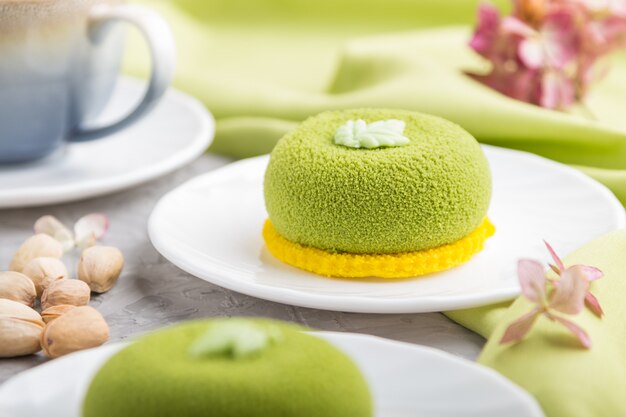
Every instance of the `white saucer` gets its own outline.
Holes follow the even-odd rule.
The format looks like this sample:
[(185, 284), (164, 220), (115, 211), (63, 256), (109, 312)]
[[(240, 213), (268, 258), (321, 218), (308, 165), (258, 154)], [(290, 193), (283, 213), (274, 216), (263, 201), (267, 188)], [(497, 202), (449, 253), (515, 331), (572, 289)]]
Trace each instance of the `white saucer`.
[[(125, 189), (159, 177), (187, 164), (204, 152), (212, 141), (214, 130), (214, 119), (200, 102), (180, 92), (171, 89), (152, 112), (136, 124), (123, 131), (93, 142), (71, 144), (55, 154), (43, 160), (27, 164), (0, 166), (0, 209), (53, 204), (89, 198)], [(125, 77), (120, 79), (112, 99), (102, 116), (101, 120), (112, 120), (125, 113), (143, 93), (145, 82)]]
[[(358, 365), (367, 379), (374, 398), (377, 417), (409, 417), (418, 416), (441, 417), (542, 417), (543, 413), (533, 398), (527, 393), (493, 370), (435, 349), (363, 335), (344, 333), (321, 332), (316, 334), (326, 339), (347, 353)], [(90, 382), (97, 371), (106, 360), (127, 344), (117, 343), (65, 356), (20, 374), (0, 386), (0, 415), (14, 417), (81, 417), (81, 405)]]
[(272, 257), (265, 248), (261, 235), (262, 224), (267, 217), (262, 192), (263, 175), (268, 160), (266, 156), (241, 161), (193, 179), (163, 197), (154, 210), (149, 222), (149, 234), (156, 249), (181, 269), (217, 285), (249, 295), (287, 304), (338, 311), (380, 313), (401, 313), (443, 311), (483, 305), (516, 297), (519, 292), (516, 270), (517, 259), (527, 257), (549, 261), (542, 239), (547, 239), (561, 255), (565, 255), (594, 238), (625, 225), (624, 208), (608, 189), (576, 170), (531, 154), (506, 149), (484, 146), (494, 179), (492, 200), (489, 216), (496, 227), (496, 234), (488, 240), (484, 250), (467, 263), (457, 268), (417, 279), (395, 280), (366, 279), (362, 280), (342, 280), (321, 277), (284, 264)]

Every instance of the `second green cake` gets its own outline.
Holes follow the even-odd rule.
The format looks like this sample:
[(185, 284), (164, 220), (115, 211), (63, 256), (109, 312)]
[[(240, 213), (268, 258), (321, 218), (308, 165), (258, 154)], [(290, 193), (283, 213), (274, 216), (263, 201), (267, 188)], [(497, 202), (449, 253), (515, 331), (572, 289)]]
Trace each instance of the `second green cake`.
[(83, 407), (83, 417), (373, 417), (373, 407), (371, 395), (365, 378), (351, 358), (330, 343), (293, 325), (269, 320), (233, 318), (196, 321), (178, 325), (155, 332), (131, 344), (108, 359), (94, 377), (87, 391)]

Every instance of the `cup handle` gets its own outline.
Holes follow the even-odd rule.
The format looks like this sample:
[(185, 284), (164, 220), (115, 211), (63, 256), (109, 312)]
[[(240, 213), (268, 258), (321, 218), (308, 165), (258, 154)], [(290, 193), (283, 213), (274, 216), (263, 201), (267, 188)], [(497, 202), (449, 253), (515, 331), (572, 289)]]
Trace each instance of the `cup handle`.
[(109, 25), (118, 21), (123, 21), (137, 27), (143, 36), (149, 47), (151, 59), (151, 73), (147, 88), (142, 99), (135, 108), (119, 120), (105, 126), (89, 127), (78, 127), (72, 134), (68, 141), (79, 142), (93, 140), (120, 130), (132, 124), (148, 113), (157, 103), (166, 91), (173, 77), (175, 62), (176, 51), (174, 39), (171, 31), (165, 20), (151, 9), (138, 5), (106, 5), (102, 4), (94, 7), (90, 12), (89, 21), (89, 34), (92, 41), (97, 42), (99, 38), (106, 36), (106, 29)]

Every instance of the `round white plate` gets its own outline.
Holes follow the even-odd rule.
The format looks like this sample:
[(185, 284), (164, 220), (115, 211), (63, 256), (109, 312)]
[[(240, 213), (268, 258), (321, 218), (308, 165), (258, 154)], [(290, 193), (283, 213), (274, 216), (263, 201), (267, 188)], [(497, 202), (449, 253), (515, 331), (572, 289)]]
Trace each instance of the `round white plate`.
[[(44, 205), (78, 200), (101, 195), (125, 189), (159, 177), (185, 165), (203, 153), (211, 143), (214, 133), (214, 121), (211, 115), (199, 101), (171, 88), (153, 111), (137, 123), (122, 131), (92, 142), (70, 144), (50, 157), (32, 163), (16, 165), (0, 165), (0, 209)], [(113, 120), (126, 113), (143, 93), (145, 82), (125, 77), (120, 79), (111, 100), (100, 120)]]
[[(321, 332), (316, 333), (347, 353), (357, 364), (366, 377), (374, 397), (376, 417), (411, 417), (418, 416), (441, 417), (539, 417), (544, 416), (535, 400), (527, 393), (493, 370), (435, 349), (363, 335), (344, 333)], [(22, 373), (0, 386), (0, 415), (8, 417), (79, 417), (83, 398), (92, 378), (104, 362), (127, 344), (116, 343), (66, 356)]]
[(163, 197), (156, 207), (149, 221), (149, 233), (155, 248), (170, 261), (189, 273), (223, 287), (249, 295), (287, 304), (338, 311), (380, 313), (401, 313), (443, 311), (483, 305), (516, 297), (520, 293), (515, 269), (518, 258), (549, 259), (541, 239), (547, 239), (563, 256), (598, 236), (625, 225), (625, 213), (623, 207), (608, 189), (576, 170), (531, 154), (506, 149), (484, 146), (484, 151), (490, 163), (493, 176), (493, 198), (488, 214), (496, 227), (496, 234), (488, 240), (484, 250), (467, 263), (451, 270), (416, 279), (394, 280), (369, 279), (351, 280), (326, 278), (302, 271), (278, 261), (266, 250), (261, 235), (262, 226), (267, 216), (264, 206), (262, 187), (264, 173), (268, 160), (267, 156), (241, 161), (193, 179)]

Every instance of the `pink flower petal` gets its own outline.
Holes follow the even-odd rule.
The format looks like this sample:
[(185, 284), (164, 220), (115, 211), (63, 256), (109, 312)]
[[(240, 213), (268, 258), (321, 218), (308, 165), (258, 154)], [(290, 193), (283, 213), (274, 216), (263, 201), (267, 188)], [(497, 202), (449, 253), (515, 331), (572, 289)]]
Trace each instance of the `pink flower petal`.
[(548, 13), (540, 30), (546, 64), (550, 68), (562, 69), (569, 63), (576, 59), (581, 49), (581, 42), (579, 34), (579, 30), (575, 22), (575, 15), (570, 9), (557, 9), (556, 11)]
[(603, 309), (602, 309), (600, 304), (596, 297), (590, 292), (588, 291), (585, 295), (585, 304), (588, 309), (595, 315), (600, 318), (604, 315)]
[(588, 349), (591, 347), (591, 340), (587, 333), (583, 329), (573, 322), (564, 318), (555, 315), (551, 315), (551, 318), (562, 324), (577, 337), (580, 342), (581, 342), (582, 346)]
[(525, 66), (531, 69), (540, 69), (545, 66), (545, 60), (543, 46), (540, 40), (541, 39), (533, 38), (523, 40), (520, 44), (518, 53), (521, 61)]
[(35, 233), (43, 233), (53, 237), (61, 243), (65, 252), (73, 248), (74, 244), (74, 238), (72, 232), (62, 223), (55, 217), (50, 215), (47, 215), (40, 218), (35, 222), (34, 229)]
[(539, 71), (527, 69), (521, 66), (519, 69), (509, 82), (513, 89), (510, 96), (529, 103), (537, 103), (540, 95), (540, 91), (541, 75)]
[(517, 342), (522, 340), (531, 329), (534, 323), (539, 315), (538, 309), (535, 308), (510, 324), (505, 331), (500, 341), (500, 344), (504, 344), (512, 342)]
[(471, 48), (481, 55), (485, 55), (492, 50), (497, 40), (500, 24), (500, 14), (498, 9), (493, 5), (486, 3), (481, 3), (478, 8), (478, 19), (476, 31), (469, 44)]
[(599, 269), (595, 267), (591, 266), (583, 265), (579, 265), (582, 270), (588, 281), (594, 281), (599, 279), (603, 277), (603, 272)]
[(506, 16), (502, 21), (502, 30), (507, 33), (519, 36), (525, 38), (533, 36), (537, 34), (536, 30), (522, 21), (516, 17), (512, 16)]
[(108, 229), (109, 225), (108, 219), (105, 215), (97, 213), (93, 213), (85, 216), (78, 220), (74, 226), (76, 243), (81, 248), (87, 247), (92, 245), (105, 234)]
[(585, 294), (589, 287), (589, 282), (586, 277), (583, 269), (579, 266), (574, 266), (566, 269), (561, 275), (561, 278), (556, 286), (549, 304), (550, 308), (568, 314), (577, 314), (583, 310)]
[(544, 299), (545, 295), (545, 285), (546, 279), (543, 266), (538, 261), (523, 259), (518, 261), (518, 277), (523, 295), (529, 300), (537, 303)]
[(550, 68), (557, 69), (562, 69), (578, 55), (581, 45), (577, 30), (572, 13), (565, 10), (558, 10), (547, 15), (539, 32), (514, 17), (508, 17), (504, 19), (502, 25), (503, 29), (521, 36), (523, 39), (519, 45), (518, 55), (524, 65), (532, 69)]
[(568, 78), (563, 74), (557, 71), (546, 71), (543, 76), (541, 88), (541, 96), (539, 104), (543, 107), (551, 109), (561, 109), (569, 107), (574, 103), (576, 98), (574, 80)]
[(556, 81), (552, 78), (544, 78), (542, 81), (542, 92), (540, 102), (540, 106), (550, 109), (557, 109), (560, 105), (560, 97), (559, 88)]
[(544, 243), (550, 254), (558, 269), (559, 270), (554, 272), (556, 272), (560, 275), (561, 272), (565, 270), (565, 268), (564, 264), (560, 258), (556, 253), (556, 252), (549, 243), (545, 240), (544, 239)]

